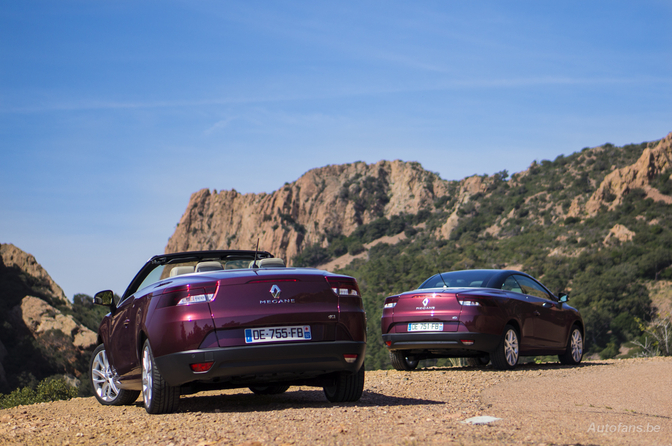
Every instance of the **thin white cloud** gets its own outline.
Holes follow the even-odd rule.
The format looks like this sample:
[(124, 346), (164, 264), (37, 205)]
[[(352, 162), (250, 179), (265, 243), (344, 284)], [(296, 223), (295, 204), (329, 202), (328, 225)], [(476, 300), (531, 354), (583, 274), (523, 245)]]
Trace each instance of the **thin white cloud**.
[[(67, 111), (119, 110), (185, 108), (231, 105), (245, 105), (313, 100), (323, 100), (352, 97), (361, 97), (405, 93), (465, 89), (517, 88), (539, 86), (584, 85), (617, 85), (638, 84), (642, 85), (663, 84), (672, 85), (672, 77), (639, 76), (635, 77), (582, 77), (560, 76), (535, 76), (529, 77), (494, 78), (475, 78), (453, 79), (429, 82), (419, 86), (380, 86), (359, 85), (355, 87), (345, 85), (340, 90), (332, 89), (327, 92), (320, 91), (312, 94), (283, 95), (271, 96), (183, 100), (143, 101), (94, 101), (56, 102), (22, 106), (0, 105), (0, 113), (11, 114), (24, 114)], [(205, 133), (214, 131), (227, 125), (230, 120), (213, 124)]]
[(205, 130), (204, 133), (206, 135), (210, 135), (214, 133), (218, 132), (228, 126), (230, 122), (231, 122), (236, 118), (230, 117), (218, 121), (214, 124)]

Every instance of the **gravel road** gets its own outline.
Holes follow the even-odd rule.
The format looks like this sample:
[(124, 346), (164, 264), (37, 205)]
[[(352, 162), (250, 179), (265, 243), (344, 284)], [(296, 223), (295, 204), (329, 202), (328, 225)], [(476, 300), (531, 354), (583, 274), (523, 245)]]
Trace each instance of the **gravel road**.
[[(360, 402), (335, 405), (327, 402), (320, 388), (294, 387), (284, 394), (275, 396), (257, 396), (245, 389), (203, 393), (182, 397), (178, 414), (148, 416), (139, 402), (127, 407), (102, 407), (92, 397), (0, 410), (0, 445), (239, 445), (254, 446), (258, 445), (369, 444), (375, 445), (456, 444), (575, 444), (672, 445), (672, 357), (586, 362), (577, 367), (562, 366), (556, 363), (522, 366), (511, 372), (494, 371), (490, 368), (433, 368), (411, 372), (383, 371), (367, 372), (364, 394)], [(466, 421), (479, 415), (500, 419), (488, 424), (471, 424)]]

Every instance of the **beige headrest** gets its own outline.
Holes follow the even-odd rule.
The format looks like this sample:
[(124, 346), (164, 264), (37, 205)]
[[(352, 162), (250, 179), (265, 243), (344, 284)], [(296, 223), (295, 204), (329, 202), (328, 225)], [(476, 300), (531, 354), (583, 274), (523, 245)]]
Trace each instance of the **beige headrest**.
[(174, 267), (170, 272), (170, 277), (173, 277), (181, 275), (193, 273), (194, 271), (194, 266), (177, 266), (179, 267)]
[[(284, 267), (286, 266), (282, 258), (265, 258), (263, 259), (258, 259), (256, 262), (258, 267), (262, 268), (271, 267)], [(250, 261), (249, 268), (253, 268), (254, 261)]]
[(217, 261), (204, 261), (206, 262), (201, 262), (196, 265), (196, 272), (201, 272), (212, 271), (223, 270), (223, 267), (221, 263)]

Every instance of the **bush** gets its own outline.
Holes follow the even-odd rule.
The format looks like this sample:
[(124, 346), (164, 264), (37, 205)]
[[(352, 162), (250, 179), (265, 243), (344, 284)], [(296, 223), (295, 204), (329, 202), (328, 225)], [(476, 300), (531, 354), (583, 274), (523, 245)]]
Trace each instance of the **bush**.
[(330, 258), (329, 254), (326, 249), (316, 244), (308, 246), (301, 254), (299, 254), (292, 259), (292, 264), (295, 266), (303, 267), (301, 266), (313, 267), (325, 262), (329, 260)]
[(361, 242), (357, 241), (356, 241), (348, 245), (348, 253), (352, 255), (356, 255), (364, 251), (366, 249), (365, 248)]
[(638, 318), (636, 319), (643, 333), (639, 340), (634, 340), (633, 343), (642, 349), (640, 356), (672, 356), (672, 315), (667, 314), (656, 316), (648, 325)]
[(60, 400), (65, 400), (77, 397), (78, 393), (78, 389), (68, 384), (64, 377), (60, 376), (48, 378), (40, 382), (35, 390), (30, 387), (25, 387), (15, 390), (8, 395), (4, 395), (0, 394), (0, 408), (4, 409), (21, 405), (27, 405)]

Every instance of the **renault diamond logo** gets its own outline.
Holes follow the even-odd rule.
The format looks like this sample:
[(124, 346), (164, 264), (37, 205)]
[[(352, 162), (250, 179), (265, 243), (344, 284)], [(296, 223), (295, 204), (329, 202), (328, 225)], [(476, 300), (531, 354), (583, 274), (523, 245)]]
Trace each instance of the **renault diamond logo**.
[(273, 298), (277, 299), (279, 296), (281, 292), (281, 289), (275, 284), (271, 287), (270, 292), (272, 294)]
[(427, 306), (429, 302), (429, 298), (426, 298), (422, 301), (423, 307), (427, 307)]

